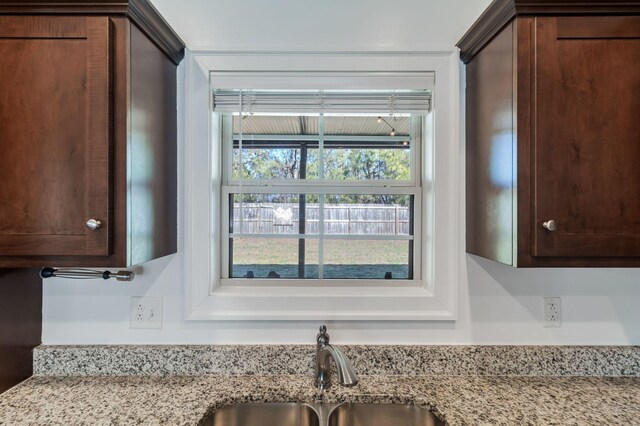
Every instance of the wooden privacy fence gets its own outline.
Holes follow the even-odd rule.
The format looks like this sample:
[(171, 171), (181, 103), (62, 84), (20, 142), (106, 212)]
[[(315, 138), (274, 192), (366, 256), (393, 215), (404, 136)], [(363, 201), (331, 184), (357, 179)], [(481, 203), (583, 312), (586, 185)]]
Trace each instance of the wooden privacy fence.
[[(409, 235), (410, 215), (409, 207), (397, 205), (367, 204), (328, 204), (324, 203), (324, 233), (336, 235)], [(243, 232), (249, 234), (299, 234), (299, 204), (271, 203), (244, 203), (242, 206)], [(318, 204), (306, 204), (305, 234), (319, 234), (320, 209)], [(234, 232), (240, 232), (240, 204), (234, 204)]]

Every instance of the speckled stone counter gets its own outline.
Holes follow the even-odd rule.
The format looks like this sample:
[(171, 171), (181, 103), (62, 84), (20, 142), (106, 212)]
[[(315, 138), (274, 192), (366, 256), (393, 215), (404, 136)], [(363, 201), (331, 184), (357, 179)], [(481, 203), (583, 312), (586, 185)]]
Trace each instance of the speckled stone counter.
[(557, 377), (423, 376), (362, 376), (359, 384), (353, 388), (335, 387), (325, 392), (315, 390), (310, 376), (235, 376), (203, 375), (199, 376), (158, 376), (64, 377), (48, 376), (34, 377), (0, 396), (0, 425), (196, 425), (208, 412), (230, 404), (252, 401), (293, 402), (356, 402), (407, 403), (427, 407), (451, 425), (640, 425), (640, 378)]
[(315, 345), (115, 346), (41, 346), (34, 351), (35, 376), (0, 396), (0, 425), (197, 425), (205, 415), (223, 406), (250, 401), (283, 402), (321, 402), (408, 403), (428, 408), (451, 425), (640, 425), (640, 347), (548, 346), (341, 346), (362, 379), (354, 388), (336, 386), (324, 392), (313, 387)]

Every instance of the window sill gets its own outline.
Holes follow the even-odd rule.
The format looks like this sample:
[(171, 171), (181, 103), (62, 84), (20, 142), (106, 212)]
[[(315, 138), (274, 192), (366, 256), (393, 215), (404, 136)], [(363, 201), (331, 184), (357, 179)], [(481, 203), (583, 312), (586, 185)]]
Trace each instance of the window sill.
[[(189, 320), (451, 320), (456, 319), (444, 303), (440, 302), (432, 292), (423, 287), (320, 287), (316, 286), (306, 288), (282, 286), (259, 287), (234, 285), (217, 287), (189, 316)], [(392, 307), (403, 307), (400, 310), (389, 309)]]

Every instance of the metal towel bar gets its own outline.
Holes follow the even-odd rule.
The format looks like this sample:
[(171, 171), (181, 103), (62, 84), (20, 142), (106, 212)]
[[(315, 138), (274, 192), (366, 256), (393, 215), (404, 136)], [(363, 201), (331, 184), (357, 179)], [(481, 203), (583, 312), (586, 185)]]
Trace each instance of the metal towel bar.
[(61, 269), (49, 267), (41, 268), (40, 277), (44, 279), (54, 277), (77, 279), (97, 279), (101, 278), (105, 280), (112, 278), (116, 278), (117, 281), (132, 281), (136, 274), (132, 271), (121, 270), (115, 273), (107, 270), (103, 271), (87, 269)]

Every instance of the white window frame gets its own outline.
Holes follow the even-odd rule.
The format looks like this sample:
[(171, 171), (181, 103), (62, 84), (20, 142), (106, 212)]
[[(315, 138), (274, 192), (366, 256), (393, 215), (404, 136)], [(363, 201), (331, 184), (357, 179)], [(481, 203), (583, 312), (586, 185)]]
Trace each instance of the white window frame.
[[(183, 185), (182, 212), (183, 230), (183, 274), (185, 282), (185, 319), (193, 320), (456, 320), (458, 313), (459, 194), (460, 157), (458, 111), (459, 103), (459, 71), (457, 51), (430, 53), (270, 53), (266, 54), (187, 52), (184, 64), (184, 149), (181, 153)], [(230, 286), (221, 285), (221, 262), (222, 180), (221, 169), (222, 155), (216, 135), (220, 134), (219, 122), (211, 112), (211, 77), (225, 80), (225, 86), (242, 88), (250, 76), (253, 89), (285, 89), (283, 82), (290, 84), (292, 89), (339, 89), (335, 81), (342, 81), (346, 89), (394, 89), (400, 80), (404, 88), (430, 88), (433, 92), (433, 109), (425, 121), (423, 133), (431, 149), (423, 149), (421, 155), (422, 194), (419, 198), (423, 214), (420, 230), (416, 230), (415, 238), (421, 238), (421, 285), (397, 285), (395, 280), (371, 282), (369, 286), (331, 286), (328, 279), (322, 286), (295, 285), (257, 286), (253, 283)]]

